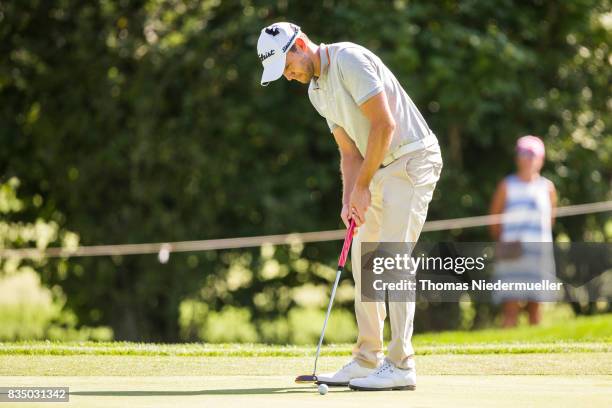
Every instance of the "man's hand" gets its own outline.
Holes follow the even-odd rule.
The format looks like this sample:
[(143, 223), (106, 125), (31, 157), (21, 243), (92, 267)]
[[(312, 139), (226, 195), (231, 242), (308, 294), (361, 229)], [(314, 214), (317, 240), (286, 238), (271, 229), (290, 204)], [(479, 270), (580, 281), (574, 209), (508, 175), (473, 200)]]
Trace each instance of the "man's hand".
[(346, 227), (347, 228), (349, 228), (350, 224), (350, 220), (351, 216), (349, 204), (347, 203), (343, 205), (340, 216), (342, 220)]
[(371, 196), (369, 188), (355, 185), (350, 197), (349, 204), (350, 214), (349, 218), (354, 218), (357, 228), (365, 223), (365, 216), (366, 212), (370, 205), (371, 201)]
[[(344, 204), (341, 211), (341, 218), (343, 221), (347, 229), (350, 227), (351, 219), (352, 218), (350, 208), (348, 203)], [(357, 235), (358, 231), (358, 227), (355, 227), (353, 231), (353, 236)]]

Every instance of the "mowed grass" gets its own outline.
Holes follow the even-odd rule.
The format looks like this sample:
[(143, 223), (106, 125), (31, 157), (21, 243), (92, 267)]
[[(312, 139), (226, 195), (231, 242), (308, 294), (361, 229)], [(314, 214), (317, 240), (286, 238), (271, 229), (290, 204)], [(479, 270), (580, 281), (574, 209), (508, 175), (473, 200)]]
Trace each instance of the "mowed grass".
[[(494, 329), (475, 331), (460, 331), (420, 334), (414, 336), (413, 343), (418, 355), (457, 354), (509, 354), (532, 353), (597, 352), (612, 352), (612, 314), (577, 318), (536, 327), (522, 327), (504, 330)], [(72, 343), (52, 342), (17, 342), (15, 343), (0, 343), (0, 355), (118, 355), (141, 356), (183, 356), (206, 357), (255, 357), (276, 356), (293, 357), (310, 356), (313, 352), (313, 345), (287, 346), (256, 344), (209, 344), (203, 343), (181, 344), (165, 344), (114, 342), (76, 342)], [(350, 356), (352, 345), (347, 344), (325, 345), (322, 351), (322, 356)]]
[[(97, 355), (0, 355), (0, 384), (3, 376), (144, 376), (199, 376), (203, 377), (216, 376), (285, 376), (291, 379), (300, 374), (312, 373), (314, 358), (312, 351), (308, 356), (293, 357), (279, 356), (249, 357), (169, 356)], [(451, 354), (419, 355), (416, 359), (418, 375), (531, 375), (612, 375), (612, 352), (569, 352), (565, 353), (476, 354)], [(318, 372), (333, 372), (348, 362), (351, 356), (324, 356), (319, 359)]]
[[(294, 346), (275, 346), (256, 344), (149, 344), (120, 342), (104, 343), (62, 343), (44, 342), (0, 343), (0, 386), (55, 386), (70, 387), (70, 407), (105, 408), (112, 406), (139, 407), (183, 407), (266, 408), (287, 407), (352, 408), (357, 406), (480, 407), (551, 407), (570, 406), (607, 407), (612, 399), (612, 315), (580, 318), (533, 328), (525, 327), (509, 330), (489, 330), (415, 335), (414, 339), (418, 376), (417, 391), (356, 392), (344, 387), (331, 388), (327, 396), (320, 396), (312, 384), (294, 384), (295, 375), (312, 373), (314, 345)], [(325, 345), (318, 372), (334, 371), (350, 358), (351, 345)], [(37, 407), (40, 403), (19, 403), (24, 407)]]

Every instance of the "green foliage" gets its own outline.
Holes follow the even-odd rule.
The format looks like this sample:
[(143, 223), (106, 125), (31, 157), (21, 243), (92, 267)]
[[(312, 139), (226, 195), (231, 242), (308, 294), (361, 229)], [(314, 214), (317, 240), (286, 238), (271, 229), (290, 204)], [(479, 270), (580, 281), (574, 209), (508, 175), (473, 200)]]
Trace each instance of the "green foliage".
[(357, 335), (357, 328), (354, 314), (343, 309), (332, 310), (328, 327), (328, 331), (326, 333), (326, 343), (344, 343), (355, 342)]
[(64, 309), (65, 299), (59, 287), (50, 289), (41, 285), (40, 277), (32, 268), (23, 267), (17, 272), (0, 278), (0, 337), (0, 341), (34, 340), (43, 339), (62, 341), (109, 341), (113, 339), (112, 329), (105, 327), (77, 327), (78, 322), (76, 316), (70, 310)]
[(54, 302), (53, 295), (49, 289), (41, 286), (39, 275), (30, 269), (23, 268), (20, 272), (0, 279), (0, 322), (0, 340), (44, 339), (45, 331), (54, 319), (60, 315), (61, 304)]
[[(16, 257), (0, 258), (0, 340), (4, 341), (46, 339), (59, 340), (93, 340), (108, 341), (113, 339), (112, 329), (105, 327), (78, 327), (78, 317), (70, 310), (64, 307), (67, 300), (60, 286), (54, 286), (50, 288), (41, 284), (41, 277), (36, 270), (44, 270), (48, 261), (42, 257), (28, 261)], [(19, 180), (14, 177), (4, 183), (0, 183), (0, 214), (4, 215), (5, 220), (0, 221), (0, 248), (12, 248), (20, 246), (34, 246), (43, 251), (50, 243), (59, 242), (66, 246), (74, 245), (78, 240), (76, 234), (59, 229), (57, 222), (49, 222), (38, 218), (35, 223), (14, 222), (9, 219), (11, 215), (17, 215), (26, 208), (24, 201), (18, 195)], [(58, 274), (64, 273), (66, 265), (64, 260), (56, 265)]]
[[(179, 320), (181, 339), (188, 341), (203, 341), (207, 343), (249, 343), (258, 342), (270, 344), (312, 344), (318, 341), (324, 318), (324, 312), (319, 309), (295, 307), (291, 309), (287, 318), (279, 317), (272, 320), (260, 320), (254, 326), (250, 312), (247, 308), (225, 307), (219, 312), (209, 311), (207, 305), (197, 300), (189, 299), (181, 302)], [(356, 331), (355, 319), (352, 313), (346, 310), (340, 309), (332, 311), (326, 334), (326, 343), (346, 343), (354, 340)]]
[(257, 332), (251, 322), (251, 314), (249, 310), (242, 308), (237, 308), (229, 306), (224, 308), (219, 312), (211, 312), (208, 317), (204, 332), (205, 336), (204, 340), (214, 343), (223, 343), (232, 342), (251, 343), (257, 341)]
[(179, 307), (179, 318), (180, 336), (182, 340), (195, 340), (203, 338), (205, 334), (204, 330), (206, 323), (208, 308), (206, 304), (192, 299), (187, 299), (182, 301)]
[(243, 343), (250, 343), (258, 341), (258, 335), (254, 325), (251, 322), (252, 318), (251, 313), (248, 309), (229, 306), (225, 307), (219, 312), (209, 311), (207, 305), (196, 300), (188, 299), (181, 302), (179, 320), (181, 338), (184, 340), (199, 340), (212, 343), (226, 343), (230, 342)]
[[(290, 330), (290, 340), (291, 344), (313, 344), (318, 342), (324, 320), (324, 311), (316, 309), (293, 308), (289, 314), (288, 319)], [(325, 343), (345, 343), (354, 341), (356, 337), (356, 326), (354, 314), (342, 309), (337, 309), (332, 311), (326, 332)]]
[(54, 326), (49, 327), (44, 337), (45, 339), (53, 341), (77, 341), (81, 342), (86, 341), (94, 341), (98, 342), (105, 341), (111, 341), (113, 338), (113, 331), (110, 327), (102, 326), (94, 327), (82, 326), (78, 328), (71, 327), (69, 328)]
[(317, 309), (306, 309), (295, 307), (289, 313), (288, 319), (291, 330), (292, 344), (311, 344), (317, 341), (320, 334), (322, 325), (324, 320), (324, 312)]
[[(76, 231), (81, 244), (160, 242), (339, 228), (340, 194), (337, 150), (323, 120), (311, 109), (304, 86), (279, 81), (264, 89), (259, 84), (261, 68), (254, 49), (261, 27), (277, 20), (295, 20), (315, 42), (355, 41), (381, 55), (414, 100), (441, 141), (446, 166), (429, 211), (430, 220), (486, 213), (496, 182), (512, 169), (514, 140), (525, 132), (543, 136), (549, 152), (544, 174), (555, 182), (563, 205), (610, 199), (611, 148), (609, 104), (610, 2), (606, 0), (502, 2), (470, 1), (350, 1), (300, 2), (109, 0), (98, 2), (28, 0), (0, 4), (0, 99), (0, 175), (18, 177), (31, 204), (14, 219), (43, 219), (60, 230)], [(208, 305), (207, 313), (221, 313), (225, 306), (247, 309), (253, 322), (268, 321), (258, 329), (267, 340), (297, 336), (280, 321), (298, 304), (292, 290), (308, 282), (317, 288), (331, 281), (318, 265), (333, 266), (337, 243), (307, 245), (297, 252), (281, 247), (269, 258), (254, 250), (172, 255), (169, 264), (159, 264), (154, 256), (59, 260), (45, 263), (39, 270), (45, 284), (61, 286), (81, 325), (110, 325), (118, 338), (165, 341), (201, 336), (195, 332), (180, 332), (181, 301), (194, 298)], [(565, 219), (554, 228), (572, 239), (603, 239), (604, 215)], [(432, 308), (420, 311), (419, 330), (457, 327), (462, 322), (457, 309), (445, 320), (445, 311)], [(426, 234), (425, 239), (486, 240), (485, 229)], [(6, 198), (0, 200), (0, 208), (17, 208)], [(351, 299), (346, 299), (337, 306), (350, 311)], [(312, 339), (312, 332), (296, 340)]]
[(0, 214), (7, 214), (11, 212), (16, 212), (22, 209), (23, 204), (21, 200), (18, 199), (17, 194), (17, 189), (19, 185), (19, 180), (15, 177), (13, 177), (5, 183), (0, 185)]
[(281, 317), (271, 321), (264, 321), (259, 325), (261, 333), (260, 342), (268, 344), (287, 344), (289, 340), (290, 336), (290, 328), (287, 319)]

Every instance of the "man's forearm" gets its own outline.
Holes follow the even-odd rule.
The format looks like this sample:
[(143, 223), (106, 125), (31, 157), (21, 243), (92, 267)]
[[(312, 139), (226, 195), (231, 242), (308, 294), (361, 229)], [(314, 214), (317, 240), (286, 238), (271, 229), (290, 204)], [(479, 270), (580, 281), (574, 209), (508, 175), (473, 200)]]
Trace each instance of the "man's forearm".
[(371, 128), (367, 146), (366, 155), (362, 163), (357, 176), (356, 185), (363, 187), (369, 187), (370, 182), (375, 173), (379, 168), (386, 155), (390, 145), (394, 128), (394, 124), (384, 124)]
[(349, 203), (351, 193), (355, 184), (360, 168), (364, 159), (357, 155), (341, 155), (341, 169), (343, 185), (343, 196), (342, 201), (343, 205)]

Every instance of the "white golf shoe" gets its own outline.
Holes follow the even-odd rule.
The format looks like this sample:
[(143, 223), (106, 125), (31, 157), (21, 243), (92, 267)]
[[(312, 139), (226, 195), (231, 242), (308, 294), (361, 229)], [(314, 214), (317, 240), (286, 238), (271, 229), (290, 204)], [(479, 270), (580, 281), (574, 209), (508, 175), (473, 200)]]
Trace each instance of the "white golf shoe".
[(349, 387), (354, 390), (371, 391), (404, 390), (414, 390), (416, 387), (416, 371), (413, 360), (411, 368), (405, 369), (397, 368), (394, 364), (387, 360), (375, 372), (364, 378), (357, 378), (350, 380)]
[(366, 377), (377, 370), (374, 368), (367, 368), (362, 366), (355, 360), (351, 360), (350, 362), (334, 373), (330, 373), (317, 375), (317, 379), (316, 384), (326, 384), (330, 386), (347, 386), (351, 380), (358, 378)]

